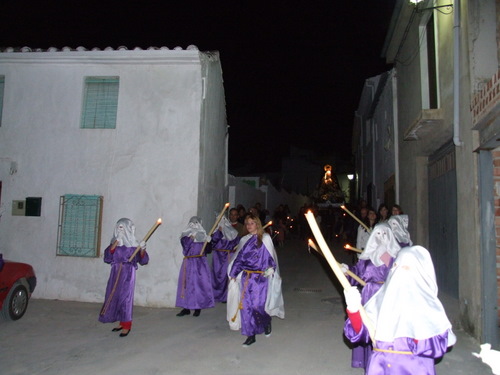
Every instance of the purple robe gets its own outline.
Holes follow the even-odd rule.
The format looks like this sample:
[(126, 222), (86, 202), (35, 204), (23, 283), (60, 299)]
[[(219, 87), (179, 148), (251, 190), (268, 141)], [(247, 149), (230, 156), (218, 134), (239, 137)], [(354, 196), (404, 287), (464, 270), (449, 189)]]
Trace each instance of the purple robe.
[(210, 244), (208, 244), (203, 255), (199, 256), (204, 243), (202, 242), (195, 242), (190, 236), (185, 236), (181, 238), (181, 242), (184, 257), (179, 274), (176, 302), (176, 306), (188, 309), (201, 309), (212, 308), (215, 306), (210, 271), (206, 255), (210, 250)]
[[(366, 283), (361, 292), (362, 301), (361, 302), (363, 306), (382, 286), (386, 279), (394, 261), (392, 257), (389, 266), (383, 265), (378, 267), (373, 264), (371, 260), (367, 259), (361, 259), (354, 265), (349, 267), (349, 270), (363, 279)], [(358, 343), (352, 347), (352, 351), (351, 366), (355, 368), (365, 368), (371, 354), (372, 350), (370, 342), (366, 343)], [(347, 277), (352, 285), (360, 285), (357, 281), (348, 276)]]
[[(447, 352), (448, 336), (448, 331), (444, 333), (427, 339), (416, 342), (411, 338), (398, 338), (391, 342), (387, 342), (377, 341), (377, 348), (373, 350), (367, 363), (365, 375), (412, 375), (416, 374), (421, 375), (435, 375), (434, 359), (442, 357)], [(359, 333), (355, 332), (351, 324), (350, 319), (347, 319), (344, 328), (344, 335), (352, 342), (360, 342), (365, 344), (370, 342), (368, 331), (364, 325), (362, 327)], [(387, 352), (388, 351), (408, 352), (406, 354)]]
[(144, 265), (149, 262), (149, 257), (146, 251), (141, 258), (140, 251), (135, 255), (131, 262), (127, 261), (137, 248), (135, 247), (117, 246), (112, 254), (110, 250), (111, 244), (105, 249), (104, 258), (104, 262), (112, 265), (106, 289), (105, 300), (99, 316), (99, 321), (103, 323), (107, 323), (119, 321), (122, 322), (128, 322), (132, 321), (134, 294), (137, 264)]
[(212, 282), (214, 298), (215, 302), (227, 302), (228, 280), (228, 276), (227, 274), (229, 262), (229, 253), (233, 253), (241, 238), (237, 237), (233, 240), (228, 240), (223, 238), (223, 234), (219, 229), (212, 235)]
[(242, 335), (249, 336), (264, 333), (265, 328), (271, 321), (271, 317), (266, 313), (265, 308), (268, 286), (268, 280), (263, 273), (268, 268), (276, 269), (276, 264), (270, 253), (263, 243), (259, 246), (257, 243), (257, 235), (253, 235), (243, 246), (239, 251), (234, 261), (228, 277), (235, 278), (243, 271), (241, 278), (241, 297), (242, 309), (240, 310), (241, 324), (241, 331)]

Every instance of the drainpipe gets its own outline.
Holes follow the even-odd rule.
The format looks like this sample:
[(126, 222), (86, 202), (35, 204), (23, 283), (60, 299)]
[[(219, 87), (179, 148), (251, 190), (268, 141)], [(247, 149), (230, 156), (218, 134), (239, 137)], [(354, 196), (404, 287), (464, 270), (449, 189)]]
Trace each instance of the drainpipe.
[(454, 84), (453, 90), (454, 102), (453, 139), (454, 145), (458, 147), (464, 145), (460, 138), (460, 0), (455, 0), (453, 9), (454, 15), (454, 74), (453, 78)]
[(394, 164), (395, 184), (394, 188), (395, 194), (395, 202), (398, 203), (400, 202), (399, 191), (399, 179), (400, 175), (399, 170), (399, 144), (398, 121), (398, 113), (397, 76), (395, 68), (393, 68), (392, 73), (392, 80), (393, 102), (393, 131), (394, 153)]

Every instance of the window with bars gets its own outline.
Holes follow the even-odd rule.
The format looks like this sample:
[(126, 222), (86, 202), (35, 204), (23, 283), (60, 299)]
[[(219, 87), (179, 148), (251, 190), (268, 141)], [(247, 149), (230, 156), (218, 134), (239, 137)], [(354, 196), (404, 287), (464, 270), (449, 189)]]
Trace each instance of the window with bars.
[(84, 85), (84, 93), (81, 120), (81, 128), (88, 129), (115, 129), (116, 125), (118, 101), (119, 85), (119, 77), (86, 77)]
[(102, 208), (103, 197), (94, 195), (81, 195), (67, 194), (60, 197), (60, 204), (58, 230), (57, 255), (65, 256), (86, 257), (98, 257), (101, 234)]
[(0, 127), (2, 123), (3, 102), (4, 92), (5, 80), (5, 76), (1, 76), (0, 74)]

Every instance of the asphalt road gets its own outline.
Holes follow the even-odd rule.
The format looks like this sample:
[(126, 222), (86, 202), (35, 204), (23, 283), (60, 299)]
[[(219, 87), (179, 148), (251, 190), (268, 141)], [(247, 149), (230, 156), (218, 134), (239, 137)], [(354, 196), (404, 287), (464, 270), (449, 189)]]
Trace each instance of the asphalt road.
[[(172, 374), (327, 374), (363, 375), (363, 370), (350, 368), (351, 352), (341, 333), (345, 317), (343, 301), (337, 283), (328, 267), (317, 255), (308, 253), (305, 241), (287, 240), (285, 247), (277, 249), (283, 280), (286, 319), (273, 319), (273, 331), (271, 337), (257, 335), (257, 342), (248, 348), (241, 347), (245, 337), (238, 332), (229, 330), (226, 320), (226, 305), (218, 303), (214, 309), (202, 310), (200, 317), (187, 316), (177, 317), (178, 308), (160, 308), (134, 307), (134, 326), (129, 336), (122, 338), (110, 330), (114, 325), (98, 323), (97, 319), (101, 304), (36, 299), (36, 290), (25, 316), (17, 322), (0, 321), (0, 375), (58, 375), (80, 375), (91, 374), (110, 375), (145, 374), (149, 375)], [(471, 355), (472, 351), (479, 351), (479, 343), (456, 326), (457, 343), (435, 367), (439, 375), (492, 374), (490, 368)], [(456, 313), (455, 301), (442, 298), (452, 322)], [(339, 261), (349, 261), (347, 253), (338, 245), (331, 245)]]

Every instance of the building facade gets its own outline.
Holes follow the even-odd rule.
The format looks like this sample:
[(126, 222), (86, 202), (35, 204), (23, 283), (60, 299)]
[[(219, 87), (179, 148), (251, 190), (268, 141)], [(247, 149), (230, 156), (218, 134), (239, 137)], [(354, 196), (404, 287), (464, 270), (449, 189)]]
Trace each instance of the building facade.
[[(499, 287), (496, 232), (500, 222), (496, 174), (500, 126), (498, 111), (499, 86), (496, 82), (499, 64), (498, 51), (498, 10), (494, 1), (456, 1), (423, 1), (416, 4), (406, 1), (397, 1), (383, 50), (387, 62), (393, 64), (393, 70), (389, 72), (392, 90), (392, 100), (373, 101), (371, 115), (362, 114), (360, 130), (353, 140), (358, 146), (357, 159), (358, 173), (363, 179), (359, 186), (361, 196), (369, 196), (368, 185), (373, 184), (371, 191), (376, 190), (375, 199), (382, 199), (381, 190), (390, 197), (391, 182), (386, 178), (393, 168), (394, 202), (400, 204), (410, 219), (410, 231), (414, 243), (428, 248), (434, 261), (440, 292), (456, 300), (459, 311), (455, 322), (482, 342), (489, 342), (498, 347), (499, 343), (498, 293)], [(369, 154), (359, 151), (365, 149), (362, 141), (368, 137), (380, 136), (380, 127), (390, 127), (391, 118), (394, 122), (393, 149), (394, 163), (384, 164), (383, 143), (372, 147), (373, 153)], [(387, 122), (376, 114), (387, 112)], [(372, 169), (367, 173), (364, 168), (371, 163)]]
[(5, 258), (33, 264), (39, 281), (34, 297), (40, 298), (96, 302), (103, 301), (109, 266), (102, 262), (103, 253), (111, 238), (116, 221), (124, 216), (132, 219), (136, 226), (136, 237), (140, 241), (157, 219), (161, 217), (162, 223), (148, 242), (150, 264), (139, 269), (135, 297), (138, 305), (173, 307), (182, 255), (179, 236), (192, 215), (201, 216), (207, 228), (212, 226), (215, 211), (220, 211), (227, 198), (227, 125), (221, 63), (218, 52), (201, 52), (193, 45), (186, 49), (174, 48), (85, 50), (86, 48), (36, 51), (8, 49), (0, 52), (0, 122), (0, 200), (3, 210), (0, 222), (0, 250)]

